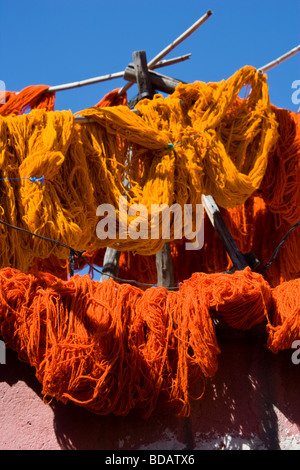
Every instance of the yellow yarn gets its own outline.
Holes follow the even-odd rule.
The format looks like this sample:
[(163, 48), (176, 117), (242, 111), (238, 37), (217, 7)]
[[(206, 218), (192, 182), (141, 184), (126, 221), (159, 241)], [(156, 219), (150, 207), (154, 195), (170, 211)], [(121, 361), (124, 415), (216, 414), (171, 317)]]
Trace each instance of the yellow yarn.
[[(251, 67), (244, 67), (227, 81), (206, 84), (201, 82), (186, 85), (180, 84), (172, 95), (166, 98), (156, 94), (153, 100), (144, 100), (137, 105), (143, 116), (137, 115), (124, 106), (88, 109), (81, 112), (82, 116), (92, 117), (94, 122), (77, 125), (71, 112), (34, 110), (28, 115), (0, 118), (0, 178), (45, 177), (45, 185), (27, 180), (6, 180), (0, 182), (0, 214), (1, 220), (67, 244), (78, 250), (90, 251), (109, 246), (124, 251), (128, 250), (150, 255), (161, 249), (166, 240), (158, 239), (119, 239), (119, 197), (126, 195), (128, 208), (135, 203), (144, 204), (150, 213), (151, 204), (201, 204), (201, 194), (212, 194), (221, 207), (234, 207), (243, 203), (259, 186), (266, 170), (268, 155), (278, 137), (276, 120), (270, 106), (266, 78)], [(24, 271), (28, 270), (34, 257), (47, 258), (52, 254), (66, 260), (70, 254), (67, 249), (0, 226), (1, 266), (12, 266)], [(100, 240), (96, 234), (96, 226), (99, 221), (95, 211), (100, 204), (113, 204), (117, 213), (117, 239)], [(243, 85), (251, 85), (252, 91), (247, 100), (239, 100), (238, 95)], [(174, 144), (174, 151), (169, 147), (168, 143)], [(133, 216), (128, 218), (128, 224), (134, 220)], [(171, 230), (170, 242), (174, 238)]]
[[(217, 83), (209, 83), (197, 82), (186, 85), (180, 84), (172, 95), (165, 99), (158, 94), (153, 101), (145, 100), (136, 105), (145, 120), (156, 129), (167, 132), (169, 140), (174, 143), (182, 141), (181, 145), (175, 147), (180, 162), (178, 180), (179, 189), (182, 196), (191, 197), (190, 191), (195, 191), (191, 198), (198, 201), (201, 194), (212, 194), (221, 208), (235, 207), (243, 203), (259, 187), (265, 173), (269, 152), (277, 141), (277, 124), (275, 116), (270, 107), (266, 77), (258, 73), (253, 67), (247, 66), (237, 72), (228, 80)], [(247, 100), (237, 100), (239, 93), (244, 86), (251, 86), (251, 92)]]

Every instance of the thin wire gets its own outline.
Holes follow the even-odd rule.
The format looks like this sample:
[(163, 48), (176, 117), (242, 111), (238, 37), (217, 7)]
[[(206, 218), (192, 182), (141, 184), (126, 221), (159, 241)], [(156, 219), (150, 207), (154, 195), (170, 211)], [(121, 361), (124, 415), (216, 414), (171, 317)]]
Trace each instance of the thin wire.
[[(82, 258), (90, 268), (99, 273), (106, 276), (110, 277), (119, 282), (132, 283), (140, 286), (151, 287), (155, 287), (155, 285), (147, 283), (143, 283), (135, 280), (130, 279), (126, 279), (120, 278), (112, 274), (106, 273), (94, 267), (83, 255), (86, 250), (79, 251), (68, 245), (64, 243), (32, 232), (26, 229), (21, 228), (0, 220), (0, 224), (8, 227), (28, 234), (47, 241), (57, 244), (66, 248), (69, 250), (71, 255), (76, 255), (80, 261)], [(261, 274), (265, 273), (266, 271), (271, 265), (275, 260), (281, 248), (287, 239), (290, 234), (296, 227), (300, 225), (300, 220), (290, 228), (274, 251), (270, 259), (266, 265), (262, 269), (258, 271)], [(178, 284), (177, 287), (169, 287), (165, 290), (178, 290)]]
[(43, 185), (44, 181), (44, 174), (43, 176), (38, 178), (36, 177), (16, 177), (8, 178), (10, 177), (5, 178), (1, 178), (0, 181), (4, 181), (17, 180), (29, 179), (32, 182), (41, 182)]
[[(105, 276), (107, 276), (112, 278), (115, 280), (122, 282), (129, 283), (133, 283), (140, 286), (151, 287), (156, 287), (156, 285), (146, 283), (138, 282), (140, 281), (126, 279), (120, 278), (112, 274), (104, 272), (103, 271), (96, 268), (90, 263), (89, 263), (87, 259), (82, 255), (81, 258), (95, 271)], [(177, 287), (169, 287), (165, 289), (167, 290), (176, 290), (178, 289), (178, 285)]]
[[(16, 229), (17, 230), (28, 234), (44, 240), (47, 241), (57, 244), (75, 252), (78, 257), (78, 255), (79, 251), (73, 249), (73, 248), (66, 244), (62, 242), (43, 236), (30, 231), (26, 229), (15, 226), (4, 221), (0, 220), (0, 224), (4, 225), (10, 228)], [(85, 249), (83, 252), (86, 251)]]
[(281, 241), (274, 251), (270, 259), (267, 263), (259, 272), (261, 274), (265, 273), (266, 271), (272, 264), (275, 260), (280, 250), (280, 249), (287, 239), (290, 234), (296, 227), (300, 225), (300, 220), (292, 226), (285, 235), (282, 239)]
[[(90, 268), (97, 272), (101, 274), (112, 278), (118, 281), (128, 283), (133, 283), (140, 286), (150, 287), (154, 287), (154, 285), (140, 282), (139, 281), (120, 278), (112, 274), (106, 273), (94, 267), (83, 255), (86, 250), (79, 251), (68, 245), (62, 242), (37, 234), (26, 229), (15, 226), (4, 221), (0, 220), (0, 224), (4, 225), (10, 228), (23, 232), (41, 239), (47, 241), (57, 244), (66, 248), (70, 250), (70, 254), (73, 255), (73, 254), (77, 256), (79, 260), (83, 259)], [(178, 285), (177, 287), (168, 287), (167, 290), (174, 290), (178, 289)]]

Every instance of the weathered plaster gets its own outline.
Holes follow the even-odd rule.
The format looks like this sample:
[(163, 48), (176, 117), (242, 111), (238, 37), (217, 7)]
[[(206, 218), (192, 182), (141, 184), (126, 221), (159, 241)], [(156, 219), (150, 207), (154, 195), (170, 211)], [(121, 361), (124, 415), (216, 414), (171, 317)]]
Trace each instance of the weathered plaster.
[(134, 409), (127, 417), (105, 416), (97, 416), (71, 403), (66, 405), (53, 401), (50, 405), (44, 404), (40, 392), (40, 385), (34, 376), (34, 369), (18, 360), (14, 352), (6, 350), (6, 364), (0, 364), (0, 449), (43, 449), (47, 450), (72, 449), (135, 450), (141, 449), (160, 450), (206, 450), (229, 450), (233, 449), (250, 450), (300, 450), (300, 409), (298, 403), (300, 384), (300, 365), (292, 364), (290, 350), (276, 355), (266, 349), (264, 334), (259, 330), (248, 333), (234, 332), (225, 328), (217, 334), (221, 351), (219, 358), (219, 369), (215, 377), (207, 380), (205, 394), (202, 399), (193, 403), (191, 416), (187, 419), (176, 417), (172, 409), (160, 405), (150, 419), (143, 419), (138, 411)]

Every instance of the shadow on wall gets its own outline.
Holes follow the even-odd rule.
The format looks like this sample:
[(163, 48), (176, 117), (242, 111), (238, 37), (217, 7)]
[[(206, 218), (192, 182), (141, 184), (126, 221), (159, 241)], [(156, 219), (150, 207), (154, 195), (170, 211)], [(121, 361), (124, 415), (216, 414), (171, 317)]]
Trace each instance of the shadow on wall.
[[(206, 381), (206, 390), (203, 398), (193, 403), (190, 418), (181, 418), (176, 416), (173, 409), (160, 404), (149, 419), (142, 418), (138, 410), (133, 410), (127, 417), (107, 416), (98, 416), (71, 403), (65, 405), (54, 400), (50, 406), (54, 413), (53, 427), (61, 449), (94, 450), (126, 450), (149, 449), (153, 450), (240, 449), (243, 441), (252, 449), (259, 448), (273, 450), (280, 450), (280, 429), (275, 407), (282, 413), (290, 424), (300, 425), (300, 409), (298, 405), (298, 397), (300, 386), (299, 366), (293, 364), (291, 360), (291, 351), (285, 351), (276, 355), (267, 350), (265, 333), (259, 328), (246, 333), (223, 327), (218, 332), (218, 340), (221, 351), (218, 371), (214, 377)], [(18, 381), (23, 381), (41, 398), (41, 387), (35, 376), (33, 368), (19, 360), (13, 351), (7, 350), (7, 360), (13, 366), (0, 368), (0, 380), (12, 385)], [(227, 436), (231, 437), (230, 443)]]

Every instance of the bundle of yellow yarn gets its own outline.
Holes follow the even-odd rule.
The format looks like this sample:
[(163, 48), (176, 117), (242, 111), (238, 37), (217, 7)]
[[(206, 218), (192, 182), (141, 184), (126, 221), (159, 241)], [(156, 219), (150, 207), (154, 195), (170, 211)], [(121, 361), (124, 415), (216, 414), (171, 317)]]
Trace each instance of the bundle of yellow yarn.
[[(109, 246), (122, 251), (133, 251), (147, 255), (154, 254), (161, 249), (166, 239), (137, 238), (133, 240), (125, 232), (120, 240), (121, 215), (119, 209), (119, 197), (126, 197), (127, 210), (132, 204), (143, 204), (151, 215), (151, 204), (201, 204), (201, 194), (212, 194), (221, 207), (234, 207), (243, 203), (259, 187), (266, 170), (269, 154), (278, 137), (276, 119), (270, 105), (266, 77), (251, 67), (244, 67), (225, 82), (207, 84), (200, 82), (186, 85), (180, 84), (172, 95), (166, 98), (156, 94), (153, 100), (144, 100), (137, 105), (141, 115), (132, 112), (125, 106), (86, 109), (78, 114), (92, 118), (92, 122), (78, 124), (70, 111), (48, 112), (40, 109), (21, 116), (0, 117), (0, 219), (11, 224), (62, 242), (78, 250), (90, 251)], [(11, 266), (24, 271), (28, 270), (34, 257), (47, 258), (52, 254), (61, 259), (69, 259), (68, 249), (2, 226), (0, 230), (1, 266)], [(99, 218), (95, 213), (100, 204), (111, 204), (116, 210), (116, 237), (102, 240), (97, 237), (96, 228)], [(238, 96), (243, 86), (251, 86), (251, 92), (247, 98), (242, 100)], [(134, 216), (128, 216), (127, 227), (134, 220)], [(174, 227), (172, 227), (169, 241), (174, 240)], [(44, 176), (43, 182), (30, 180)]]

